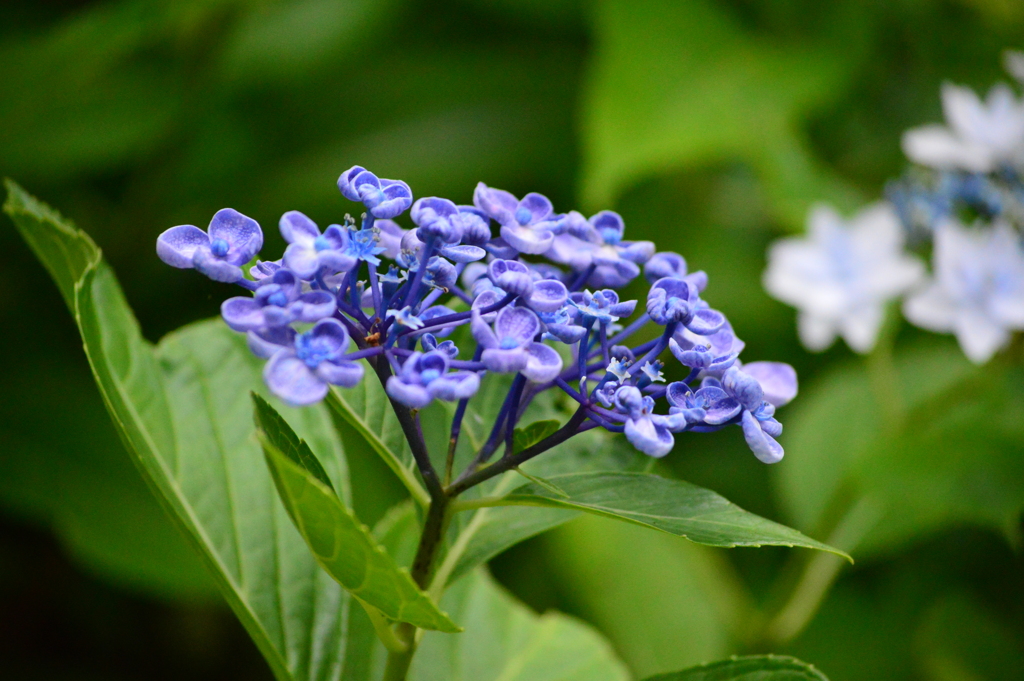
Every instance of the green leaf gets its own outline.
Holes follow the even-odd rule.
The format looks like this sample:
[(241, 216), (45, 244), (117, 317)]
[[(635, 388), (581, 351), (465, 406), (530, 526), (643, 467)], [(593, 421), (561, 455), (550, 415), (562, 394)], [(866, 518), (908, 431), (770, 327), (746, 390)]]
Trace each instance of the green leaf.
[[(318, 565), (276, 498), (272, 478), (261, 463), (260, 447), (255, 437), (248, 391), (262, 387), (261, 362), (247, 351), (244, 338), (228, 330), (220, 320), (192, 325), (166, 337), (156, 349), (144, 340), (114, 276), (90, 238), (9, 182), (6, 211), (71, 303), (99, 389), (123, 441), (144, 478), (203, 559), (222, 593), (280, 680), (332, 680), (346, 677), (348, 660), (357, 653), (346, 646), (345, 631), (351, 599)], [(300, 435), (315, 446), (342, 499), (349, 496), (344, 458), (324, 408), (286, 410)]]
[(812, 666), (791, 657), (770, 655), (738, 657), (677, 672), (650, 677), (643, 681), (828, 681), (824, 675)]
[(481, 503), (530, 505), (574, 509), (621, 520), (663, 531), (705, 545), (727, 547), (773, 545), (811, 548), (830, 552), (850, 559), (845, 553), (809, 538), (797, 531), (745, 511), (714, 492), (683, 481), (664, 478), (650, 474), (621, 472), (571, 473), (554, 477), (550, 480), (567, 493), (569, 498), (561, 497), (538, 485), (530, 484), (520, 487), (492, 502)]
[(610, 0), (600, 3), (595, 13), (596, 47), (583, 102), (583, 199), (591, 206), (608, 206), (625, 187), (658, 173), (743, 160), (750, 165), (762, 181), (775, 216), (792, 227), (803, 226), (809, 203), (830, 198), (852, 207), (859, 198), (855, 191), (811, 154), (799, 128), (805, 115), (840, 96), (862, 51), (853, 47), (863, 42), (847, 32), (858, 27), (857, 21), (845, 21), (842, 6), (827, 13), (828, 23), (813, 40), (788, 40), (784, 46), (757, 36), (744, 27), (732, 11), (708, 0), (686, 2)]
[[(370, 532), (341, 501), (330, 487), (323, 482), (308, 468), (283, 452), (283, 448), (292, 446), (298, 439), (282, 419), (271, 420), (274, 430), (259, 430), (259, 436), (278, 491), (291, 517), (322, 567), (344, 587), (361, 600), (375, 607), (394, 620), (409, 622), (421, 628), (453, 632), (460, 630), (414, 583), (407, 569), (399, 568), (392, 557), (376, 542)], [(300, 457), (302, 463), (316, 458), (303, 443), (298, 441), (298, 448), (306, 451)]]
[(717, 549), (697, 545), (660, 532), (598, 516), (584, 515), (542, 539), (546, 579), (552, 580), (556, 593), (569, 595), (575, 612), (599, 628), (638, 677), (682, 668), (727, 656), (757, 623), (757, 615), (726, 553)]
[(866, 373), (860, 365), (840, 366), (808, 388), (787, 419), (787, 464), (774, 471), (784, 506), (798, 528), (819, 532), (841, 525), (841, 518), (863, 498), (879, 509), (879, 521), (857, 541), (858, 555), (889, 551), (911, 540), (946, 527), (967, 523), (989, 526), (1004, 532), (1012, 542), (1020, 542), (1019, 513), (1024, 507), (1024, 460), (1015, 454), (1024, 446), (1024, 399), (1020, 371), (1007, 371), (995, 363), (981, 369), (972, 366), (952, 340), (937, 340), (905, 347), (895, 360), (896, 377), (886, 383), (897, 387), (907, 416), (900, 422), (886, 428), (887, 405), (876, 396)]
[(377, 453), (407, 489), (414, 500), (423, 505), (429, 504), (429, 495), (417, 477), (415, 464), (410, 448), (384, 390), (377, 380), (363, 380), (354, 388), (343, 390), (333, 389), (329, 392), (325, 403), (331, 411), (347, 449), (363, 449), (367, 447)]
[(518, 452), (522, 451), (546, 438), (555, 432), (560, 428), (561, 424), (558, 420), (550, 419), (546, 420), (535, 421), (524, 427), (515, 429), (513, 436), (514, 451)]
[(255, 421), (258, 433), (268, 438), (278, 452), (285, 455), (294, 463), (304, 469), (317, 480), (335, 493), (334, 487), (322, 466), (305, 441), (301, 440), (278, 412), (263, 398), (252, 391), (251, 396), (253, 401)]
[[(424, 633), (410, 671), (410, 681), (448, 681), (454, 679), (478, 681), (626, 681), (631, 678), (626, 669), (600, 634), (588, 625), (559, 613), (551, 612), (539, 616), (517, 601), (493, 580), (483, 568), (478, 568), (448, 590), (440, 604), (466, 626), (466, 631), (456, 636), (430, 631)], [(405, 504), (394, 508), (375, 530), (378, 537), (392, 546), (409, 545), (419, 528), (412, 504)], [(370, 678), (380, 678), (384, 650), (378, 645), (376, 651), (377, 673)]]

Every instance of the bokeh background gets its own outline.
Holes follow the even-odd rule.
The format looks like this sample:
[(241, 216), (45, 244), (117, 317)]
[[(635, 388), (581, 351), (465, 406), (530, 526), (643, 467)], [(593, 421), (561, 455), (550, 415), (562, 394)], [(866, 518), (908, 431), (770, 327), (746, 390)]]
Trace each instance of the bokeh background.
[[(965, 681), (1024, 679), (1024, 562), (1020, 549), (1024, 490), (1024, 355), (1019, 344), (981, 370), (970, 367), (952, 341), (893, 323), (894, 359), (856, 357), (840, 344), (820, 356), (805, 353), (795, 339), (795, 312), (768, 298), (759, 285), (770, 240), (802, 229), (808, 205), (826, 199), (847, 212), (879, 197), (885, 181), (906, 170), (898, 141), (904, 128), (940, 120), (939, 85), (947, 79), (983, 90), (1002, 79), (1001, 50), (1024, 47), (1024, 4), (1014, 0), (449, 0), (5, 0), (0, 7), (0, 171), (70, 216), (104, 248), (149, 339), (218, 311), (222, 286), (161, 265), (152, 246), (161, 230), (180, 223), (203, 224), (220, 207), (233, 206), (265, 225), (270, 253), (282, 248), (273, 226), (282, 212), (299, 208), (324, 225), (353, 209), (336, 191), (335, 177), (354, 163), (409, 182), (417, 196), (442, 195), (467, 204), (477, 180), (518, 193), (541, 191), (561, 210), (614, 208), (625, 216), (629, 238), (653, 239), (711, 275), (707, 299), (727, 313), (747, 346), (744, 358), (788, 360), (800, 371), (802, 395), (782, 412), (787, 459), (770, 469), (747, 453), (738, 429), (698, 438), (682, 437), (660, 471), (710, 487), (745, 507), (851, 549), (858, 564), (842, 569), (833, 588), (799, 590), (786, 623), (771, 620), (801, 573), (827, 581), (839, 566), (785, 549), (709, 550), (628, 526), (585, 518), (519, 546), (491, 562), (496, 576), (533, 608), (566, 610), (599, 626), (638, 675), (666, 671), (735, 653), (769, 651), (799, 655), (840, 681), (879, 680)], [(0, 230), (0, 387), (0, 677), (7, 679), (270, 679), (269, 671), (137, 474), (111, 426), (88, 371), (74, 325), (45, 273), (7, 222)], [(373, 466), (352, 482), (369, 523), (384, 510)]]

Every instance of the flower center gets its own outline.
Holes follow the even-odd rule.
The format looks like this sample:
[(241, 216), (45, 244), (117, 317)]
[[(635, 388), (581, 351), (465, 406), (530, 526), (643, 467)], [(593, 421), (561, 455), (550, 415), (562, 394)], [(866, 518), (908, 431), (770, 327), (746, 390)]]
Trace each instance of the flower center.
[(532, 218), (532, 214), (530, 210), (524, 207), (521, 207), (516, 210), (515, 218), (520, 225), (526, 225), (530, 222)]
[(283, 307), (288, 303), (287, 297), (282, 291), (278, 291), (267, 298), (267, 304), (279, 307)]
[(433, 369), (428, 369), (421, 372), (420, 377), (423, 384), (428, 384), (435, 380), (439, 378), (441, 374), (439, 370)]
[(622, 236), (619, 231), (611, 228), (605, 228), (599, 231), (605, 243), (613, 246), (618, 244), (621, 242)]
[(223, 239), (214, 239), (210, 245), (210, 249), (213, 254), (214, 255), (222, 258), (226, 256), (229, 250), (229, 245), (227, 241)]
[(331, 248), (331, 244), (325, 236), (321, 235), (314, 240), (313, 245), (316, 252), (320, 252)]
[(516, 338), (512, 337), (505, 337), (500, 342), (500, 348), (504, 350), (509, 350), (518, 348), (519, 344)]
[(332, 357), (334, 353), (329, 343), (313, 338), (309, 333), (298, 335), (295, 340), (296, 355), (300, 359), (311, 369), (315, 369), (323, 361)]

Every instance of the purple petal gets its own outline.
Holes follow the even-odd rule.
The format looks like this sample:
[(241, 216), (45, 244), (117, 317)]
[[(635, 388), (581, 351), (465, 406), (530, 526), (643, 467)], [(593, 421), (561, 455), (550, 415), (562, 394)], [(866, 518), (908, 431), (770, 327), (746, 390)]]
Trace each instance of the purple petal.
[(243, 278), (242, 268), (214, 256), (209, 250), (197, 249), (193, 256), (193, 267), (212, 280), (227, 283), (233, 283)]
[(554, 312), (563, 306), (568, 298), (568, 291), (566, 287), (562, 282), (555, 280), (542, 280), (534, 284), (532, 294), (529, 298), (529, 304), (535, 310), (541, 312)]
[(420, 409), (428, 405), (433, 399), (429, 391), (424, 386), (404, 382), (396, 376), (390, 376), (386, 384), (386, 391), (391, 398), (400, 403), (412, 408)]
[(525, 369), (529, 360), (529, 356), (525, 350), (521, 348), (506, 350), (492, 348), (486, 350), (482, 353), (481, 360), (488, 370), (499, 373), (512, 373), (521, 371)]
[(506, 191), (490, 188), (480, 181), (475, 189), (473, 200), (474, 205), (490, 217), (502, 224), (506, 224), (513, 221), (513, 217), (519, 203), (515, 196)]
[(483, 319), (478, 311), (475, 308), (472, 313), (471, 332), (478, 344), (486, 350), (498, 347), (499, 342), (489, 324)]
[(686, 328), (699, 335), (709, 335), (714, 333), (723, 327), (726, 322), (725, 316), (720, 312), (708, 308), (696, 310), (690, 322), (686, 324)]
[(723, 376), (722, 384), (725, 391), (743, 405), (746, 409), (751, 410), (758, 408), (764, 400), (764, 393), (758, 381), (734, 365), (728, 369)]
[(789, 402), (796, 396), (798, 389), (797, 375), (793, 367), (785, 363), (773, 362), (753, 362), (742, 366), (742, 371), (754, 378), (760, 385), (764, 393), (764, 399), (774, 406), (779, 407)]
[(314, 248), (310, 245), (302, 243), (293, 243), (286, 248), (282, 260), (285, 266), (304, 279), (308, 280), (314, 277), (320, 266), (318, 255)]
[(654, 254), (655, 246), (653, 242), (647, 241), (636, 241), (638, 242), (625, 243), (619, 250), (620, 256), (624, 259), (633, 263), (640, 264), (646, 263)]
[(418, 199), (412, 206), (410, 215), (414, 223), (420, 226), (427, 224), (440, 219), (447, 219), (457, 214), (458, 210), (457, 206), (450, 200), (437, 197), (427, 197)]
[(387, 184), (382, 191), (385, 199), (369, 210), (377, 218), (390, 219), (396, 217), (409, 208), (412, 203), (412, 192), (406, 183), (396, 180), (382, 180), (382, 184)]
[(767, 464), (777, 463), (784, 457), (784, 449), (773, 438), (762, 430), (761, 425), (749, 411), (744, 411), (742, 419), (742, 427), (745, 440), (757, 459)]
[(720, 425), (728, 422), (737, 416), (742, 410), (742, 405), (736, 400), (728, 396), (724, 391), (719, 388), (709, 386), (700, 389), (699, 399), (703, 400), (708, 405), (705, 407), (706, 413), (704, 420), (708, 425)]
[(461, 244), (463, 245), (446, 246), (441, 249), (441, 254), (456, 263), (468, 263), (482, 260), (486, 255), (486, 251), (482, 248), (477, 246)]
[(255, 330), (267, 325), (262, 306), (255, 298), (239, 297), (233, 297), (224, 301), (221, 306), (221, 313), (224, 320), (231, 329), (241, 332)]
[(630, 316), (633, 312), (637, 304), (637, 300), (631, 300), (611, 305), (608, 312), (613, 316), (621, 318)]
[(541, 383), (553, 380), (561, 372), (563, 364), (561, 357), (554, 349), (541, 343), (534, 342), (526, 347), (528, 358), (526, 367), (521, 370), (524, 376), (534, 382)]
[(527, 223), (523, 223), (517, 214), (515, 217), (522, 224), (532, 224), (543, 221), (553, 213), (553, 206), (548, 198), (538, 193), (532, 192), (524, 196), (517, 206), (517, 213), (519, 208), (522, 208), (529, 212), (530, 218)]
[(446, 375), (431, 382), (428, 388), (429, 392), (439, 399), (447, 401), (454, 401), (471, 397), (478, 391), (480, 382), (478, 374), (468, 371), (460, 371)]
[(282, 326), (258, 331), (248, 331), (247, 336), (247, 343), (250, 350), (258, 357), (268, 359), (284, 347), (289, 347), (293, 344), (296, 333), (293, 329), (287, 326)]
[(332, 318), (326, 318), (316, 323), (308, 333), (311, 342), (328, 351), (331, 357), (337, 358), (346, 352), (350, 344), (348, 332), (339, 320)]
[(352, 183), (355, 177), (366, 170), (362, 167), (357, 165), (341, 174), (337, 182), (339, 189), (344, 196), (350, 200), (357, 202), (361, 200), (356, 188)]
[(334, 314), (336, 307), (335, 297), (327, 291), (310, 291), (299, 296), (296, 302), (291, 305), (297, 320), (306, 323), (312, 323)]
[(536, 230), (518, 225), (502, 225), (500, 232), (504, 240), (511, 246), (522, 253), (539, 255), (545, 253), (551, 246), (554, 240), (554, 235), (551, 231)]
[(556, 262), (567, 264), (575, 270), (583, 270), (590, 266), (593, 261), (597, 246), (569, 234), (562, 234), (554, 238), (550, 247), (545, 253), (546, 257)]
[(316, 253), (316, 260), (318, 265), (318, 269), (322, 268), (330, 273), (347, 272), (358, 264), (358, 259), (339, 250), (324, 250)]
[(686, 402), (685, 397), (692, 393), (691, 388), (681, 381), (669, 383), (666, 389), (666, 397), (669, 403), (675, 407), (686, 407)]
[(597, 232), (605, 242), (616, 243), (620, 240), (624, 231), (624, 222), (622, 218), (618, 213), (609, 210), (605, 210), (597, 213), (589, 218), (588, 222)]
[(347, 388), (353, 387), (359, 383), (363, 376), (364, 368), (362, 364), (347, 360), (333, 361), (328, 360), (320, 363), (315, 370), (317, 376), (327, 383)]
[(540, 321), (536, 314), (527, 308), (516, 308), (506, 307), (499, 311), (494, 324), (494, 332), (500, 342), (509, 339), (514, 339), (517, 343), (521, 347), (532, 341), (535, 336), (540, 330)]
[(401, 241), (407, 230), (405, 230), (392, 220), (385, 219), (375, 221), (374, 226), (379, 228), (379, 246), (385, 249), (382, 255), (391, 260), (395, 260), (399, 254)]
[(320, 234), (320, 230), (312, 220), (299, 211), (290, 211), (283, 214), (279, 222), (279, 226), (282, 237), (290, 244), (297, 242), (311, 244)]
[(284, 348), (275, 353), (265, 367), (263, 373), (264, 379), (272, 393), (291, 405), (300, 406), (316, 403), (326, 396), (328, 389), (328, 384), (312, 372), (305, 363), (297, 357), (292, 349)]
[(229, 247), (227, 254), (224, 259), (232, 265), (241, 265), (247, 263), (262, 248), (263, 242), (262, 232), (257, 222), (233, 209), (225, 208), (217, 212), (211, 221), (208, 231), (211, 241), (222, 239), (228, 243)]
[(647, 280), (652, 283), (662, 278), (670, 277), (681, 278), (687, 274), (687, 265), (685, 259), (680, 254), (672, 252), (660, 252), (651, 256), (644, 268), (644, 275)]
[[(472, 307), (474, 311), (493, 305), (501, 300), (498, 294), (495, 290), (486, 290), (476, 297), (473, 302)], [(481, 319), (488, 324), (493, 322), (498, 312), (490, 312), (481, 316)], [(476, 331), (474, 330), (474, 337), (476, 337)]]
[(663, 457), (671, 451), (674, 446), (674, 438), (669, 430), (665, 427), (656, 425), (652, 419), (648, 418), (632, 419), (627, 420), (624, 429), (626, 437), (633, 446), (640, 451), (650, 456), (657, 458)]
[(191, 269), (193, 265), (193, 258), (198, 249), (204, 248), (209, 250), (210, 238), (204, 231), (192, 225), (181, 225), (170, 228), (162, 233), (157, 240), (157, 254), (162, 261), (173, 267), (185, 269)]

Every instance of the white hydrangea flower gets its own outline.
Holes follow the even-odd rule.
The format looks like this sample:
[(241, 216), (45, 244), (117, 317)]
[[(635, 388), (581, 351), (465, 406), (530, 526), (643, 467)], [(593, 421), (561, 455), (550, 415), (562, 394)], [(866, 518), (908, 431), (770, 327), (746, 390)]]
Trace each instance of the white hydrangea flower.
[(769, 265), (763, 280), (764, 286), (772, 296), (799, 309), (798, 329), (801, 342), (812, 351), (824, 350), (833, 343), (838, 333), (855, 352), (866, 353), (873, 348), (884, 317), (884, 307), (887, 301), (900, 295), (919, 281), (924, 271), (921, 261), (903, 252), (904, 235), (896, 213), (889, 203), (877, 203), (864, 209), (847, 223), (830, 207), (822, 205), (813, 208), (808, 220), (809, 236), (782, 239), (773, 244), (769, 251)]
[(1024, 84), (1024, 52), (1012, 50), (1007, 50), (1004, 54), (1004, 65), (1007, 71), (1016, 79)]
[(934, 277), (904, 303), (904, 314), (913, 324), (932, 331), (954, 333), (967, 357), (975, 363), (983, 363), (1008, 342), (1013, 329), (1024, 329), (1024, 247), (1018, 234), (1006, 224), (973, 229), (969, 229), (952, 221), (946, 221), (936, 229), (933, 262)]
[(998, 84), (992, 88), (983, 103), (971, 89), (946, 83), (942, 89), (942, 100), (945, 117), (949, 127), (938, 125), (929, 125), (906, 131), (902, 141), (903, 150), (909, 159), (919, 164), (939, 169), (986, 173), (995, 170), (1002, 164), (1019, 165), (1024, 159), (1024, 101), (1018, 101), (1012, 90), (1006, 84)]

